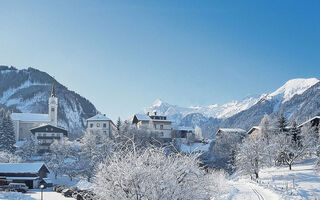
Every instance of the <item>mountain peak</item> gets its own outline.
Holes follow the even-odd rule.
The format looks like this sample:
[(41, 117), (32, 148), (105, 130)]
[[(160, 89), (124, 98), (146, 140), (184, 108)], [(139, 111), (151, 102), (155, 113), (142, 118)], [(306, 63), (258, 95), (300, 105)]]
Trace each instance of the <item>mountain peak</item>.
[(282, 98), (283, 102), (285, 102), (291, 99), (294, 95), (299, 94), (301, 94), (308, 89), (320, 81), (316, 78), (310, 78), (306, 79), (300, 78), (296, 78), (298, 79), (293, 79), (288, 81), (281, 87), (272, 93), (267, 96), (272, 97), (278, 97)]
[(161, 106), (164, 102), (159, 98), (155, 100), (153, 104), (153, 107), (157, 107)]

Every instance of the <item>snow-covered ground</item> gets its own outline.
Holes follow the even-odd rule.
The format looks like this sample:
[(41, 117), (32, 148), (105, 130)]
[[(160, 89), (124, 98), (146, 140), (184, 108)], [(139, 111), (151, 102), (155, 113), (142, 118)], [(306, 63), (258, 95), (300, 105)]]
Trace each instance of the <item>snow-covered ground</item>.
[(237, 200), (249, 200), (253, 199), (262, 200), (275, 200), (279, 199), (288, 200), (300, 200), (304, 199), (309, 200), (320, 200), (320, 175), (315, 172), (313, 167), (314, 165), (314, 160), (311, 159), (294, 165), (291, 171), (286, 167), (275, 167), (263, 169), (260, 173), (259, 184), (247, 178), (241, 177), (243, 178), (236, 179), (229, 181), (229, 184), (233, 189), (228, 199)]
[[(10, 192), (0, 192), (0, 200), (40, 200), (41, 198), (41, 191), (38, 189), (32, 189), (34, 190), (29, 190), (27, 193), (23, 194), (24, 193)], [(60, 193), (55, 192), (50, 188), (43, 190), (43, 199), (48, 200), (71, 200), (74, 198), (69, 198), (65, 197)]]
[(320, 174), (316, 173), (314, 169), (314, 161), (315, 160), (311, 159), (294, 165), (291, 171), (287, 167), (283, 167), (277, 168), (275, 167), (262, 170), (260, 177), (261, 181), (260, 185), (266, 188), (269, 188), (278, 193), (281, 194), (283, 199), (289, 200), (302, 199), (306, 199), (315, 200), (320, 199)]

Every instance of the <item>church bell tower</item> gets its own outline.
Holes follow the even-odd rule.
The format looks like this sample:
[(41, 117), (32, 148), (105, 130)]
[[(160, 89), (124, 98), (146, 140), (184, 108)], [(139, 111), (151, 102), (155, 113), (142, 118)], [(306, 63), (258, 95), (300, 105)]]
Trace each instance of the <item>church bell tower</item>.
[(49, 100), (49, 107), (48, 105), (49, 109), (49, 114), (50, 120), (51, 118), (50, 124), (54, 126), (57, 126), (58, 118), (57, 111), (58, 113), (58, 99), (55, 94), (55, 90), (54, 81), (52, 84), (50, 97)]

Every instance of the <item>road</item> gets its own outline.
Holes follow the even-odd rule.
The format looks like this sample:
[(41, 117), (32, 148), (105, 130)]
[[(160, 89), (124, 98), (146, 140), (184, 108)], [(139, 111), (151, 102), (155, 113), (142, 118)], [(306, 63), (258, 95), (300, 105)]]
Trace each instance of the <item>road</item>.
[[(54, 192), (51, 188), (43, 191), (43, 199), (48, 200), (74, 200), (73, 198), (69, 198), (65, 197), (60, 193)], [(38, 200), (41, 200), (41, 191), (37, 189), (32, 189), (34, 190), (30, 190), (26, 193), (24, 194)]]
[(249, 183), (243, 180), (238, 180), (240, 181), (230, 181), (230, 184), (233, 186), (235, 190), (232, 194), (231, 199), (234, 200), (280, 200), (281, 198), (277, 194), (272, 191), (259, 186), (253, 183)]

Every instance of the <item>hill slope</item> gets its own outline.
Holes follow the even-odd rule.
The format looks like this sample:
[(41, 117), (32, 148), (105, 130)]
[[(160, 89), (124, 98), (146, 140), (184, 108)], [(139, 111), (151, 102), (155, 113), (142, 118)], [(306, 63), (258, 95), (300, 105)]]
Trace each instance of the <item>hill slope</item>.
[(68, 129), (71, 132), (77, 134), (82, 134), (86, 119), (94, 115), (97, 111), (94, 105), (88, 100), (76, 93), (70, 90), (58, 82), (48, 74), (33, 68), (18, 70), (12, 67), (0, 66), (0, 105), (3, 105), (10, 110), (17, 112), (44, 113), (48, 113), (48, 100), (50, 93), (52, 82), (55, 82), (56, 92), (59, 101), (58, 114), (58, 125)]

